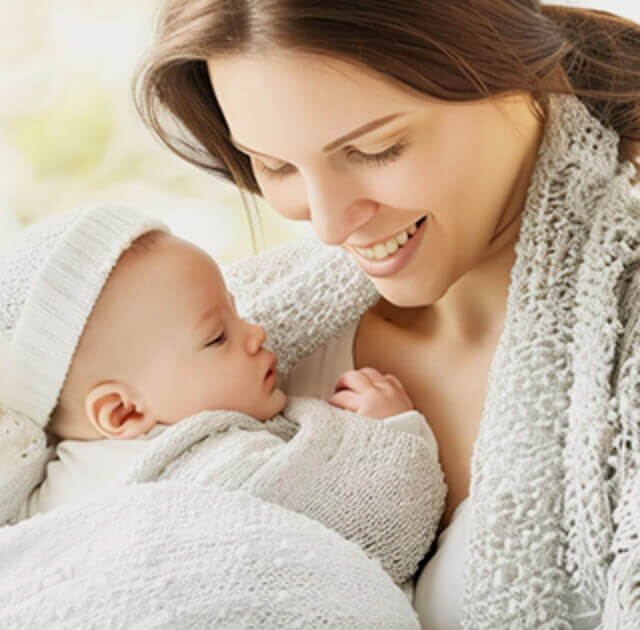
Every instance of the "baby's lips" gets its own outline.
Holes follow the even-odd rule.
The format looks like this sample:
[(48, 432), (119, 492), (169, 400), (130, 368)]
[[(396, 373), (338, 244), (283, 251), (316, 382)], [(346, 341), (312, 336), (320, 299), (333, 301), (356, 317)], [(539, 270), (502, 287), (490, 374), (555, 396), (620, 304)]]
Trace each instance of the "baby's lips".
[(272, 373), (276, 374), (277, 364), (277, 358), (274, 354), (270, 353), (268, 353), (272, 355), (271, 358), (267, 371), (265, 375), (265, 379)]

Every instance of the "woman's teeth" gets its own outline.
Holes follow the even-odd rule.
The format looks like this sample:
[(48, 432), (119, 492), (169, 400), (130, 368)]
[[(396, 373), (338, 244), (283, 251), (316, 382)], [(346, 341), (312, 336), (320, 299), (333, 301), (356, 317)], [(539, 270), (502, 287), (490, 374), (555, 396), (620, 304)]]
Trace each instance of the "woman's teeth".
[(361, 248), (355, 247), (357, 253), (368, 259), (375, 260), (382, 260), (392, 255), (408, 241), (415, 233), (426, 217), (425, 216), (407, 229), (394, 236), (384, 243), (380, 243), (370, 248)]

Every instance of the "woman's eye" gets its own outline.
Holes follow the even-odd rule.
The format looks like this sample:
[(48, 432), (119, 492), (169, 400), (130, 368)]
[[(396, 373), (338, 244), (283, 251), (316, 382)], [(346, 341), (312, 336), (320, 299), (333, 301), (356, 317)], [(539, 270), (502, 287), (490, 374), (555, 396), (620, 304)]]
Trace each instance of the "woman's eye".
[(350, 160), (357, 162), (371, 162), (381, 166), (391, 163), (399, 157), (407, 146), (408, 143), (402, 141), (395, 144), (381, 152), (370, 154), (354, 149), (350, 150), (347, 154)]
[[(408, 145), (406, 141), (400, 141), (381, 152), (370, 154), (354, 149), (348, 149), (346, 154), (349, 159), (357, 163), (374, 163), (381, 166), (391, 163), (401, 155)], [(276, 169), (269, 167), (263, 162), (257, 158), (254, 158), (254, 163), (259, 171), (269, 177), (283, 177), (293, 173), (297, 170), (291, 164), (286, 164)]]
[(224, 342), (226, 338), (224, 332), (219, 335), (219, 336), (205, 344), (205, 347), (209, 347), (220, 344)]
[(264, 162), (256, 158), (253, 159), (254, 164), (257, 168), (257, 170), (269, 177), (283, 177), (296, 171), (296, 168), (289, 164), (286, 164), (280, 167), (275, 169), (267, 166)]

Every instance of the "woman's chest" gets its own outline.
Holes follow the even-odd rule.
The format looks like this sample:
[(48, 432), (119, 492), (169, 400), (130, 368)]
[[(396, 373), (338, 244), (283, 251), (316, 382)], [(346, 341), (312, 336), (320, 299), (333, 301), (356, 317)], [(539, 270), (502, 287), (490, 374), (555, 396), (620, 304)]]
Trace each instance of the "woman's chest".
[(437, 439), (440, 460), (448, 487), (447, 504), (442, 525), (447, 525), (455, 509), (468, 494), (472, 451), (478, 432), (484, 404), (489, 370), (498, 339), (473, 347), (458, 345), (439, 339), (422, 338), (379, 317), (367, 314), (362, 320), (354, 340), (353, 356), (356, 368), (371, 366), (382, 372), (395, 374), (404, 385), (415, 406), (427, 419)]

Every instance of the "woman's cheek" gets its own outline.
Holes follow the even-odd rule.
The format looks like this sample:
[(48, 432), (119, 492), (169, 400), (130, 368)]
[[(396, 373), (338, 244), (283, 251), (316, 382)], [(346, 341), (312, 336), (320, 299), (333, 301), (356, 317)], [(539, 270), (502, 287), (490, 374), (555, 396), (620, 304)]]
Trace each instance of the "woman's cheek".
[[(258, 182), (264, 198), (275, 211), (286, 218), (292, 220), (309, 220), (310, 218), (304, 185), (301, 177), (294, 175), (284, 177), (279, 181), (269, 182), (265, 176), (258, 177)], [(294, 177), (298, 182), (293, 181)]]

